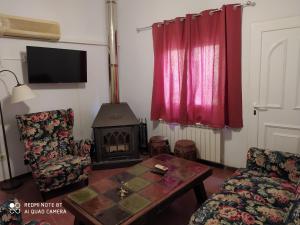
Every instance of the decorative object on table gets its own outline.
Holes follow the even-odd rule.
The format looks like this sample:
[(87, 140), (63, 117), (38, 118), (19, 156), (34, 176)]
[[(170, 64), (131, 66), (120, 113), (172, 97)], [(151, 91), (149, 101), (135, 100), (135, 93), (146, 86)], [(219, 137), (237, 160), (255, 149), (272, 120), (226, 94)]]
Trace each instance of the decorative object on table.
[(151, 171), (152, 173), (157, 174), (162, 176), (165, 175), (166, 172), (165, 172), (161, 170), (156, 168), (152, 168)]
[(183, 158), (194, 161), (196, 161), (197, 157), (197, 149), (194, 141), (190, 140), (179, 140), (175, 143), (174, 152), (175, 156)]
[[(203, 224), (209, 224), (212, 220), (214, 224), (265, 224), (280, 225), (285, 224), (294, 225), (299, 224), (300, 200), (297, 196), (299, 190), (300, 170), (300, 154), (296, 154), (255, 148), (249, 148), (247, 155), (247, 164), (246, 168), (237, 170), (232, 177), (228, 178), (222, 186), (220, 192), (215, 194), (211, 197), (192, 215), (189, 225), (199, 225), (199, 221)], [(241, 217), (227, 215), (237, 215), (241, 212)]]
[(163, 136), (152, 136), (149, 141), (149, 148), (151, 156), (155, 156), (156, 155), (165, 153), (169, 154), (170, 152), (170, 147), (169, 142), (167, 138)]
[(168, 167), (164, 166), (160, 164), (157, 164), (154, 166), (155, 167), (151, 169), (151, 173), (152, 172), (156, 174), (163, 175), (168, 171)]
[(0, 14), (0, 36), (7, 37), (31, 38), (34, 39), (41, 39), (53, 41), (58, 41), (60, 38), (60, 27), (58, 23), (53, 21), (28, 18), (16, 16)]
[(139, 119), (139, 145), (140, 151), (144, 154), (148, 154), (148, 139), (147, 124), (147, 120), (145, 117), (145, 120), (141, 119)]
[(122, 181), (121, 184), (120, 188), (119, 189), (119, 194), (121, 199), (122, 199), (128, 196), (129, 192), (128, 185), (127, 183)]
[(38, 185), (44, 199), (45, 201), (45, 194), (53, 190), (75, 183), (83, 181), (87, 184), (91, 161), (90, 156), (90, 150), (92, 146), (92, 141), (88, 140), (82, 140), (75, 143), (73, 136), (74, 114), (72, 109), (66, 110), (56, 110), (16, 116), (18, 126), (20, 133), (21, 139), (24, 143), (25, 149), (25, 154), (24, 156), (25, 164), (29, 164), (32, 170), (33, 177)]
[[(12, 177), (12, 176), (9, 153), (8, 148), (6, 135), (3, 115), (1, 101), (0, 102), (0, 109), (1, 123), (3, 135), (5, 151), (6, 155), (8, 168), (9, 172), (9, 180), (4, 181), (1, 185), (1, 189), (4, 190), (11, 190), (17, 188), (22, 185), (21, 181), (17, 179)], [(13, 87), (11, 99), (11, 103), (16, 103), (24, 101), (30, 99), (34, 98), (36, 96), (28, 86), (20, 83), (15, 73), (9, 70), (1, 70), (0, 73), (6, 73), (14, 76), (15, 79), (17, 83), (18, 84), (14, 87)]]
[(168, 170), (168, 167), (164, 166), (160, 164), (156, 164), (154, 167), (165, 172), (169, 171)]

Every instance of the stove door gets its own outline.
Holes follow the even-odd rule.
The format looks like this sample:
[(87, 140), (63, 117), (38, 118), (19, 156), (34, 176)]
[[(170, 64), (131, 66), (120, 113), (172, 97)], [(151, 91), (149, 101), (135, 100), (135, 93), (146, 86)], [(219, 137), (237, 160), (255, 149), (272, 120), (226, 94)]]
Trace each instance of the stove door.
[(100, 161), (119, 160), (136, 157), (138, 154), (138, 126), (128, 126), (126, 127), (120, 127), (98, 128), (95, 129), (96, 151), (96, 157), (98, 162)]

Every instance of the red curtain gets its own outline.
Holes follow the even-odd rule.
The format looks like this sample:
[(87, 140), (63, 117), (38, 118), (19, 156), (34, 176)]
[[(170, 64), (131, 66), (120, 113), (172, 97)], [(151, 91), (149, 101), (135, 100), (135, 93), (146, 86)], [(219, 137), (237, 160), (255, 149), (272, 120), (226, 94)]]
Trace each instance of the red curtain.
[(234, 7), (234, 5), (227, 5), (222, 7), (221, 11), (212, 13), (208, 10), (203, 12), (201, 16), (187, 15), (184, 20), (180, 17), (171, 22), (166, 21), (162, 24), (154, 24), (152, 28), (153, 32), (154, 54), (154, 75), (152, 100), (151, 119), (154, 120), (162, 119), (168, 122), (173, 122), (183, 124), (192, 124), (199, 123), (218, 128), (229, 126), (235, 128), (243, 127), (242, 118), (241, 68), (241, 7)]

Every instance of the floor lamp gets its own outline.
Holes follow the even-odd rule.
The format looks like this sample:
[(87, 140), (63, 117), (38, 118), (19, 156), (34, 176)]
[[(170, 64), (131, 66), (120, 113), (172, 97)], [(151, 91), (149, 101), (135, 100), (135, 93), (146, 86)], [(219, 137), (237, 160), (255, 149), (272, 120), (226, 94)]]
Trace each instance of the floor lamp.
[[(12, 177), (12, 176), (9, 153), (8, 148), (6, 134), (4, 126), (4, 122), (2, 109), (1, 100), (0, 103), (0, 111), (2, 130), (3, 134), (4, 144), (6, 154), (7, 162), (9, 173), (9, 179), (2, 182), (0, 186), (2, 190), (12, 190), (17, 188), (21, 186), (22, 182), (21, 181), (17, 179)], [(12, 90), (11, 103), (16, 103), (24, 101), (35, 97), (36, 96), (28, 86), (20, 83), (15, 73), (9, 70), (2, 70), (1, 69), (0, 74), (5, 72), (11, 75), (13, 75), (17, 83), (17, 84)]]

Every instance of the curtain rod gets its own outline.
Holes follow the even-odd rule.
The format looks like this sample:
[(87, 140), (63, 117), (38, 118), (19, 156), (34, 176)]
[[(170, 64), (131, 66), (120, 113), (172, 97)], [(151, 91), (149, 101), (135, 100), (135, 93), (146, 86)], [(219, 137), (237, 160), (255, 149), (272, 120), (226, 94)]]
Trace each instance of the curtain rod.
[[(233, 7), (241, 7), (245, 8), (246, 7), (251, 7), (249, 6), (253, 7), (257, 4), (256, 3), (252, 1), (248, 1), (244, 4), (238, 4)], [(136, 30), (138, 33), (144, 31), (153, 29), (152, 28), (152, 26), (148, 26), (146, 27), (136, 28)], [(208, 13), (211, 15), (215, 12), (220, 11), (221, 11), (221, 7), (220, 9), (212, 10)], [(197, 14), (192, 15), (196, 17), (201, 15), (201, 13)], [(168, 22), (172, 22), (176, 20), (174, 18), (173, 20), (169, 20)], [(181, 19), (184, 20), (184, 18)], [(160, 23), (163, 24), (163, 23), (164, 22)]]

